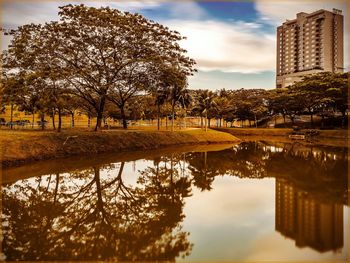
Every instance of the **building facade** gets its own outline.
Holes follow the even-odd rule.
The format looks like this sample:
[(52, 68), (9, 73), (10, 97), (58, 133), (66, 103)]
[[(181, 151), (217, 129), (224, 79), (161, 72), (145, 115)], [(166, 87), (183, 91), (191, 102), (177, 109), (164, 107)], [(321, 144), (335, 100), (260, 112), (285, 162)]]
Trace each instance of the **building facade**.
[(328, 72), (343, 72), (344, 68), (343, 53), (343, 16), (341, 10), (335, 9), (332, 12), (322, 9), (309, 14), (302, 12), (298, 13), (296, 19), (287, 21), (277, 28), (277, 57), (276, 80), (276, 88), (282, 88), (287, 87), (300, 80), (306, 75), (327, 71)]

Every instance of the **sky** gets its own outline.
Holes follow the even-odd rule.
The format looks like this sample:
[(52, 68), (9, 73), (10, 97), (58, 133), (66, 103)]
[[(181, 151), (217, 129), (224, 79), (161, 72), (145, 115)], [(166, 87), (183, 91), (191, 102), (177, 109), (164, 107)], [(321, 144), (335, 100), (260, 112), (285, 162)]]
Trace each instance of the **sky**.
[[(188, 39), (180, 41), (180, 45), (188, 51), (187, 55), (196, 60), (198, 73), (189, 78), (189, 89), (208, 89), (213, 90), (224, 89), (257, 88), (270, 89), (275, 88), (276, 46), (276, 27), (282, 24), (287, 19), (294, 19), (298, 12), (311, 12), (321, 9), (332, 10), (333, 7), (343, 11), (345, 27), (344, 31), (345, 37), (344, 49), (345, 68), (349, 71), (348, 58), (348, 6), (346, 0), (266, 0), (244, 1), (173, 1), (160, 0), (140, 1), (126, 1), (122, 0), (116, 1), (79, 1), (11, 0), (2, 0), (2, 28), (15, 28), (22, 24), (33, 23), (41, 23), (49, 21), (58, 20), (58, 7), (70, 3), (83, 3), (90, 7), (109, 6), (123, 11), (136, 12), (179, 32)], [(5, 37), (2, 42), (2, 49), (6, 49), (10, 39)]]

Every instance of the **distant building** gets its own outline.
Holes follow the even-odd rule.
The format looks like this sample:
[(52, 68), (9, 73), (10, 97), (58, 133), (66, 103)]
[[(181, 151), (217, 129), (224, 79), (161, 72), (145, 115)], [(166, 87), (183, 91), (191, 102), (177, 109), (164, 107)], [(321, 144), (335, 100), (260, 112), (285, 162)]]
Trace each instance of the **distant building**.
[(297, 189), (293, 183), (289, 183), (284, 179), (276, 179), (275, 229), (284, 236), (295, 240), (295, 245), (300, 248), (305, 247), (310, 247), (320, 252), (333, 251), (339, 251), (343, 246), (343, 206), (340, 204), (328, 203), (324, 203), (308, 195), (308, 193)]
[(281, 88), (286, 87), (301, 79), (305, 75), (326, 71), (331, 72), (343, 72), (344, 68), (343, 55), (343, 18), (342, 11), (334, 8), (333, 12), (327, 11), (322, 9), (309, 14), (302, 12), (298, 13), (296, 19), (287, 21), (277, 28), (277, 58), (276, 81), (276, 87)]

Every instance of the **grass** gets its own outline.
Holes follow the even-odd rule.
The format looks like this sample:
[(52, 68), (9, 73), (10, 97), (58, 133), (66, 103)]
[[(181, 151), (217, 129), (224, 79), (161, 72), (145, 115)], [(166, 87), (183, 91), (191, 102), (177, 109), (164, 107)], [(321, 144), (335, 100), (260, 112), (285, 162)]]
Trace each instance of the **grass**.
[(2, 149), (2, 155), (1, 162), (3, 166), (10, 166), (35, 160), (42, 160), (58, 158), (77, 155), (88, 155), (101, 153), (122, 152), (133, 150), (139, 150), (156, 149), (169, 146), (200, 144), (217, 143), (236, 142), (240, 140), (228, 133), (211, 130), (207, 132), (197, 129), (189, 129), (171, 132), (169, 131), (163, 131), (136, 129), (128, 130), (108, 130), (93, 132), (85, 129), (75, 129), (73, 130), (65, 130), (60, 133), (52, 131), (30, 131), (18, 130), (14, 131), (8, 130), (0, 130), (0, 149)]

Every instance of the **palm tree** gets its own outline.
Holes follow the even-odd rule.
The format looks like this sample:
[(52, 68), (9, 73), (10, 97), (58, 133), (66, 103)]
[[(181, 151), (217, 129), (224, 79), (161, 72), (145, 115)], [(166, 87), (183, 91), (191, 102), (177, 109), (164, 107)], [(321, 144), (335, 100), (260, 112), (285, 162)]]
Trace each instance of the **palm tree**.
[(218, 127), (221, 127), (222, 125), (222, 119), (226, 117), (228, 117), (227, 116), (231, 110), (232, 106), (232, 103), (229, 98), (228, 95), (224, 95), (221, 91), (218, 94), (218, 96), (215, 101), (216, 103), (217, 115), (218, 121), (219, 119)]
[(217, 104), (215, 100), (216, 98), (215, 93), (212, 93), (214, 92), (207, 90), (203, 90), (205, 91), (200, 92), (199, 96), (197, 99), (197, 105), (195, 106), (195, 110), (199, 111), (202, 117), (203, 113), (205, 116), (205, 131), (207, 131), (207, 124), (208, 116), (208, 112), (213, 111), (217, 111)]
[(172, 118), (171, 127), (171, 131), (174, 131), (174, 126), (175, 110), (175, 106), (178, 105), (179, 105), (185, 108), (186, 107), (191, 103), (190, 95), (188, 91), (185, 86), (186, 85), (173, 85), (170, 91), (169, 101), (170, 101), (171, 106)]
[(168, 99), (170, 94), (169, 93), (169, 89), (165, 88), (161, 88), (157, 90), (155, 95), (156, 99), (155, 98), (155, 103), (157, 107), (157, 128), (159, 131), (160, 127), (160, 111), (161, 105), (165, 104)]
[(190, 90), (184, 89), (182, 93), (180, 95), (179, 102), (182, 108), (184, 108), (184, 128), (186, 128), (186, 123), (187, 109), (192, 103), (193, 99), (189, 91)]

